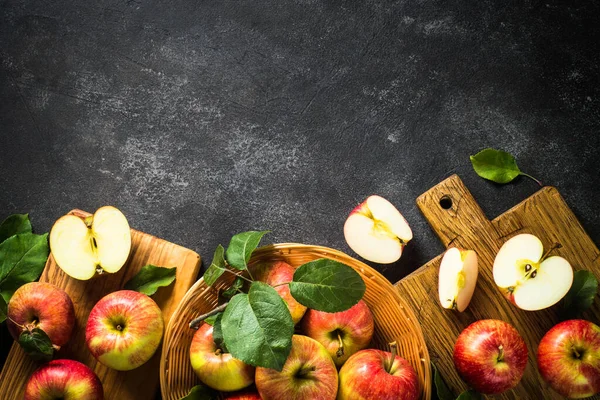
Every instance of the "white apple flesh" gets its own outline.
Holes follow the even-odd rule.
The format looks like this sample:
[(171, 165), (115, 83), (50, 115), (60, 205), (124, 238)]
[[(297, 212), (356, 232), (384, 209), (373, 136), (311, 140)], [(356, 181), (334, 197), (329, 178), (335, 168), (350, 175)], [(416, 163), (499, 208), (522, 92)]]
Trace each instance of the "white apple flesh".
[(542, 243), (536, 236), (529, 234), (520, 234), (510, 239), (502, 246), (495, 259), (493, 269), (494, 282), (502, 289), (505, 296), (519, 308), (531, 311), (540, 310), (554, 305), (564, 297), (572, 285), (573, 277), (573, 270), (568, 261), (558, 256), (544, 257), (544, 251)]
[(66, 215), (58, 219), (53, 226), (50, 235), (50, 246), (52, 254), (58, 266), (71, 277), (81, 280), (87, 280), (93, 277), (97, 271), (102, 272), (114, 273), (120, 270), (127, 260), (131, 249), (131, 236), (129, 224), (122, 212), (112, 206), (105, 206), (98, 209), (94, 215), (84, 219), (74, 215)]
[(377, 195), (372, 195), (351, 212), (344, 225), (344, 235), (349, 247), (359, 255), (367, 260), (378, 263), (385, 264), (396, 262), (401, 257), (404, 246), (413, 238), (411, 229), (407, 222), (394, 205), (387, 200)]
[(454, 309), (460, 312), (464, 311), (470, 302), (475, 289), (478, 275), (478, 261), (476, 253), (471, 250), (464, 251), (457, 248), (450, 248), (445, 253), (440, 264), (439, 277), (439, 297), (442, 307), (449, 309)]

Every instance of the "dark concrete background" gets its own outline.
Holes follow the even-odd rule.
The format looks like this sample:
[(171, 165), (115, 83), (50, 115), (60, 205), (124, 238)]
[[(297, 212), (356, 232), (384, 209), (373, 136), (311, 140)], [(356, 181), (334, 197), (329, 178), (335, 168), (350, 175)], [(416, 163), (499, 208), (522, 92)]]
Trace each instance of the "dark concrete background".
[[(534, 182), (522, 177), (503, 187), (480, 179), (472, 170), (468, 156), (486, 147), (501, 148), (514, 154), (522, 170), (558, 188), (594, 241), (600, 243), (599, 168), (600, 132), (600, 31), (598, 2), (466, 1), (329, 2), (312, 0), (208, 1), (34, 1), (0, 0), (0, 219), (17, 212), (29, 212), (36, 232), (47, 232), (56, 219), (74, 207), (91, 211), (108, 203), (123, 210), (133, 227), (193, 249), (209, 261), (216, 244), (227, 244), (232, 233), (254, 229), (272, 229), (263, 242), (300, 242), (333, 247), (353, 254), (343, 239), (342, 226), (350, 210), (370, 194), (380, 194), (394, 203), (411, 224), (415, 238), (398, 264), (373, 266), (394, 283), (444, 250), (415, 205), (416, 197), (454, 172), (460, 175), (491, 219), (538, 190)], [(4, 354), (10, 341), (3, 327), (2, 346)]]

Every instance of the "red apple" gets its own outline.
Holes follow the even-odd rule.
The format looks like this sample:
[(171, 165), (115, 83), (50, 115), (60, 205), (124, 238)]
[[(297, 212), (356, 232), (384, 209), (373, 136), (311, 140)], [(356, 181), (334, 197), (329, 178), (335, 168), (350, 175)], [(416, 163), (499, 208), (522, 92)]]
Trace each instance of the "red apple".
[(263, 400), (260, 396), (255, 390), (251, 391), (246, 390), (241, 392), (232, 393), (224, 397), (224, 400)]
[(76, 361), (64, 359), (50, 361), (43, 365), (33, 372), (28, 381), (25, 389), (24, 400), (51, 400), (66, 399), (89, 400), (101, 400), (104, 398), (102, 385), (99, 379), (91, 369), (85, 365)]
[(453, 360), (457, 371), (464, 381), (475, 390), (484, 394), (498, 394), (515, 387), (522, 378), (527, 362), (527, 348), (523, 339), (514, 327), (504, 321), (489, 319), (474, 322), (462, 331), (458, 337), (454, 347)]
[(223, 352), (215, 343), (213, 339), (213, 326), (203, 323), (200, 327), (194, 334), (190, 348), (190, 360), (194, 371), (203, 383), (212, 388), (221, 391), (236, 391), (244, 388), (254, 383), (255, 368), (235, 358), (229, 353)]
[(570, 398), (583, 398), (592, 396), (600, 392), (600, 327), (591, 322), (583, 320), (569, 320), (560, 323), (551, 328), (540, 341), (537, 354), (538, 369), (543, 379), (556, 391), (563, 396)]
[(276, 286), (278, 285), (292, 281), (295, 270), (291, 265), (283, 261), (274, 261), (276, 262), (262, 264), (258, 265), (255, 271), (255, 279), (273, 286), (286, 303), (292, 317), (294, 324), (298, 323), (301, 320), (307, 309), (304, 305), (298, 303), (290, 293), (289, 285)]
[(66, 344), (70, 338), (75, 324), (75, 318), (73, 304), (66, 292), (50, 283), (32, 282), (24, 285), (17, 289), (9, 301), (7, 312), (7, 326), (13, 338), (17, 341), (22, 331), (31, 330), (36, 327), (41, 329), (47, 334), (53, 345), (62, 346)]
[(149, 360), (157, 350), (161, 342), (164, 329), (164, 323), (161, 309), (149, 296), (135, 291), (127, 290), (121, 290), (109, 294), (104, 297), (94, 306), (89, 315), (86, 328), (86, 343), (92, 355), (101, 363), (111, 368), (122, 371), (132, 370), (140, 366)]
[(347, 360), (339, 371), (339, 387), (338, 400), (366, 400), (370, 399), (385, 400), (417, 400), (420, 394), (420, 389), (418, 377), (414, 369), (405, 359), (396, 355), (395, 344), (393, 344), (392, 353), (376, 349), (366, 349), (358, 351)]
[(308, 336), (318, 341), (325, 346), (338, 368), (342, 366), (347, 359), (353, 354), (367, 347), (371, 340), (374, 329), (374, 323), (372, 314), (366, 303), (361, 300), (356, 305), (345, 311), (334, 313), (330, 313), (309, 309), (306, 313), (301, 323), (303, 332)]
[(320, 400), (335, 400), (338, 387), (338, 374), (334, 363), (324, 346), (315, 340), (306, 336), (294, 335), (292, 339), (292, 347), (289, 355), (281, 371), (260, 367), (256, 367), (256, 386), (260, 395), (263, 400), (299, 400), (303, 399)]

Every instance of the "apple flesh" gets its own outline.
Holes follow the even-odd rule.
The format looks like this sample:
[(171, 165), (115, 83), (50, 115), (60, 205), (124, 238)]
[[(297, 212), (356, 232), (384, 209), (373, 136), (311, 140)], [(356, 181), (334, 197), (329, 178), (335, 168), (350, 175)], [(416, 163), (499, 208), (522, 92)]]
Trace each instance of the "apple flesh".
[(419, 398), (420, 390), (418, 377), (414, 369), (406, 360), (392, 352), (375, 349), (365, 349), (356, 353), (349, 358), (339, 371), (339, 387), (338, 400), (368, 400), (372, 399), (383, 400), (415, 400)]
[(351, 212), (344, 225), (344, 237), (350, 248), (360, 256), (370, 261), (383, 264), (393, 263), (400, 258), (404, 247), (414, 236), (407, 222), (394, 205), (387, 200), (377, 195), (372, 195)]
[(554, 305), (566, 295), (572, 284), (573, 278), (573, 270), (568, 261), (558, 256), (545, 257), (542, 243), (536, 236), (529, 234), (520, 234), (511, 238), (501, 247), (494, 261), (493, 270), (494, 281), (508, 299), (519, 308), (531, 311), (540, 310)]
[(298, 323), (302, 318), (308, 308), (296, 301), (290, 292), (289, 285), (281, 285), (281, 284), (292, 281), (295, 270), (291, 265), (283, 261), (277, 261), (272, 263), (265, 263), (258, 265), (255, 271), (255, 279), (274, 287), (285, 302), (292, 317), (294, 324)]
[(461, 250), (457, 248), (450, 248), (445, 253), (440, 264), (439, 275), (439, 299), (443, 308), (450, 309), (454, 309), (460, 312), (464, 311), (470, 302), (475, 289), (478, 275), (478, 262), (476, 253), (471, 250)]
[(504, 321), (489, 319), (474, 322), (462, 331), (458, 337), (454, 347), (453, 360), (457, 371), (463, 380), (470, 386), (477, 391), (484, 394), (499, 394), (516, 386), (522, 378), (527, 362), (527, 348), (523, 339), (514, 327)]
[(10, 299), (7, 310), (7, 326), (12, 337), (17, 340), (22, 332), (40, 328), (46, 333), (54, 346), (61, 347), (69, 341), (75, 324), (75, 317), (73, 304), (66, 292), (54, 285), (42, 282), (30, 282), (18, 288)]
[(28, 381), (25, 388), (24, 400), (56, 400), (60, 399), (69, 400), (103, 400), (104, 397), (102, 385), (99, 379), (91, 369), (85, 365), (76, 361), (64, 359), (50, 361), (43, 365), (33, 372)]
[(369, 344), (373, 335), (374, 327), (374, 322), (372, 314), (366, 303), (361, 300), (358, 303), (347, 310), (335, 313), (330, 313), (309, 309), (306, 313), (301, 323), (304, 334), (320, 342), (327, 350), (338, 368), (342, 366), (350, 356), (360, 350), (366, 348)]
[(600, 327), (591, 322), (583, 320), (567, 320), (556, 325), (547, 332), (541, 340), (538, 347), (537, 356), (538, 369), (543, 379), (557, 392), (563, 396), (570, 398), (585, 398), (600, 393)]
[(124, 371), (135, 369), (149, 360), (157, 350), (163, 337), (164, 323), (161, 309), (151, 298), (144, 294), (129, 290), (121, 290), (107, 295), (97, 302), (90, 312), (86, 327), (86, 343), (91, 353), (100, 363), (115, 370)]
[(83, 218), (73, 215), (66, 215), (58, 219), (53, 226), (50, 233), (50, 247), (52, 255), (58, 266), (67, 274), (75, 279), (86, 280), (91, 278), (98, 272), (116, 273), (127, 261), (131, 247), (131, 236), (129, 224), (121, 211), (111, 206), (100, 207), (91, 217)]
[(294, 335), (292, 339), (292, 345), (290, 353), (281, 371), (257, 366), (255, 380), (256, 386), (260, 395), (263, 400), (300, 400), (304, 399), (319, 400), (335, 400), (338, 387), (338, 374), (334, 363), (325, 347), (315, 340), (306, 336)]
[(190, 359), (192, 367), (196, 374), (204, 384), (214, 389), (227, 392), (239, 390), (249, 386), (254, 382), (255, 368), (246, 364), (242, 361), (233, 357), (230, 353), (226, 353), (216, 345), (213, 339), (213, 326), (203, 323), (195, 333), (192, 340), (190, 348)]

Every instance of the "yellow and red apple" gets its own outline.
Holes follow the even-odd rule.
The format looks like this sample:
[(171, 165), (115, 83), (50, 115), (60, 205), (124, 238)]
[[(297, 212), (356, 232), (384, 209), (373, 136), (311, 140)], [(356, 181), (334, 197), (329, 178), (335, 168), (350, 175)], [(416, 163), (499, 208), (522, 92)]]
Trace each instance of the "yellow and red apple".
[(64, 359), (60, 359), (51, 361), (41, 366), (33, 372), (27, 382), (23, 399), (28, 400), (76, 399), (79, 400), (103, 400), (104, 397), (102, 384), (94, 372), (87, 366), (77, 361)]

